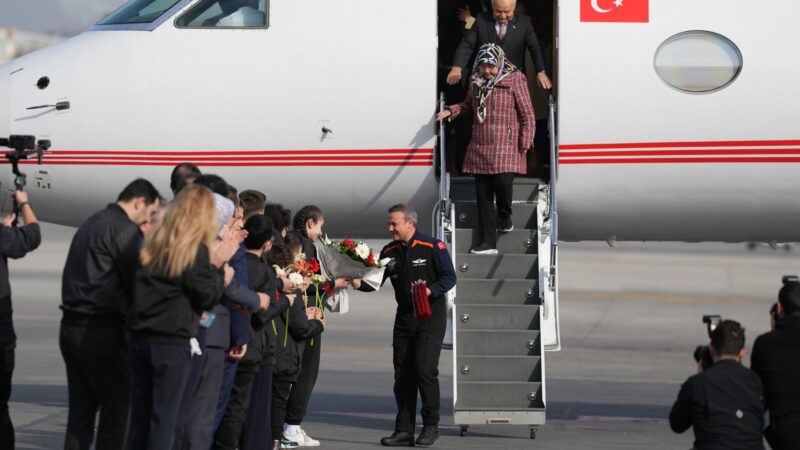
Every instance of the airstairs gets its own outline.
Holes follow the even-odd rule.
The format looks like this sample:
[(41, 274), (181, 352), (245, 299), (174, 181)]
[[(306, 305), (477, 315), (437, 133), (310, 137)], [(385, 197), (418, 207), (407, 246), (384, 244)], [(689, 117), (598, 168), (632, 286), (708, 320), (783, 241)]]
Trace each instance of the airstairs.
[[(458, 279), (457, 287), (448, 294), (452, 307), (445, 344), (451, 344), (453, 351), (454, 422), (465, 436), (470, 425), (508, 424), (529, 426), (531, 439), (535, 438), (539, 426), (545, 423), (546, 405), (545, 351), (560, 350), (558, 322), (557, 273), (557, 216), (554, 186), (541, 180), (518, 177), (515, 181), (512, 206), (514, 231), (498, 234), (498, 255), (472, 255), (469, 249), (478, 244), (478, 217), (474, 183), (471, 177), (452, 178), (441, 168), (440, 201), (434, 212), (434, 233), (448, 244), (453, 257)], [(557, 161), (555, 138), (552, 139), (551, 160)], [(554, 121), (555, 104), (551, 101), (551, 125)], [(554, 166), (551, 171), (551, 179), (556, 180), (557, 170)]]

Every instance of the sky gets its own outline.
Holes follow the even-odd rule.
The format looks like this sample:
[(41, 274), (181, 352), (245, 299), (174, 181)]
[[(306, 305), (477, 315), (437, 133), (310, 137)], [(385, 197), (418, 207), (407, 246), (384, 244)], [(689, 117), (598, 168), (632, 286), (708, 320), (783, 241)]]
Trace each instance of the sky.
[(88, 28), (124, 3), (126, 0), (0, 0), (0, 27), (13, 26), (20, 30), (69, 36), (80, 32)]

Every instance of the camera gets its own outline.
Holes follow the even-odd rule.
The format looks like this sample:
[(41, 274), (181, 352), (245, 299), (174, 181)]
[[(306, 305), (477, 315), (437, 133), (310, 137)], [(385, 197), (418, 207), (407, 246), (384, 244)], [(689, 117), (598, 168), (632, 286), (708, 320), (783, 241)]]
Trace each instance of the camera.
[[(701, 365), (702, 369), (705, 370), (713, 365), (713, 360), (708, 345), (698, 345), (693, 352), (693, 357), (696, 362)], [(722, 320), (721, 315), (703, 315), (702, 322), (706, 325), (709, 338), (711, 338), (714, 331)]]

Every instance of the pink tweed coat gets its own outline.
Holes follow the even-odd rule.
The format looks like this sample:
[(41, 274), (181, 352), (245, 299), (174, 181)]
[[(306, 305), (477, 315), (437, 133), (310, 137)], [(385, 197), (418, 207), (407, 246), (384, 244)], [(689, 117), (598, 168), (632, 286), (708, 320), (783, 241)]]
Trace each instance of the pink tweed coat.
[(463, 115), (473, 115), (472, 137), (467, 149), (463, 169), (464, 173), (481, 174), (494, 174), (511, 172), (521, 174), (527, 174), (526, 152), (533, 146), (535, 130), (535, 117), (528, 89), (527, 79), (522, 72), (514, 72), (501, 80), (495, 87), (486, 101), (487, 114), (483, 123), (479, 123), (475, 110), (477, 106), (477, 99), (474, 93), (474, 86), (470, 86), (469, 94), (463, 103), (448, 106), (453, 118)]

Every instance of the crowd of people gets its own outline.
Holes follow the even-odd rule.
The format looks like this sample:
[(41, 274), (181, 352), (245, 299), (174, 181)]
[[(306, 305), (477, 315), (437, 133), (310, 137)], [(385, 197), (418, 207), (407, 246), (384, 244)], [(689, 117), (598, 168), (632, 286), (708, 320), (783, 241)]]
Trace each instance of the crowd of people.
[[(67, 372), (69, 403), (65, 449), (137, 449), (273, 449), (321, 445), (301, 427), (318, 374), (325, 320), (319, 307), (302, 301), (301, 286), (273, 267), (287, 267), (300, 257), (310, 261), (317, 255), (313, 242), (321, 237), (325, 217), (317, 206), (302, 207), (294, 216), (280, 204), (268, 203), (265, 194), (251, 189), (240, 193), (220, 176), (202, 173), (196, 165), (186, 162), (174, 168), (170, 182), (174, 198), (168, 203), (148, 180), (136, 179), (123, 189), (116, 202), (97, 212), (79, 227), (70, 246), (63, 274), (60, 346)], [(329, 280), (337, 290), (350, 286), (351, 279)]]
[[(745, 355), (745, 330), (737, 321), (722, 320), (711, 333), (711, 341), (707, 347), (712, 361), (699, 361), (698, 374), (692, 376), (683, 384), (669, 416), (671, 430), (680, 433), (693, 427), (695, 436), (694, 450), (734, 449), (761, 450), (765, 438), (773, 450), (800, 450), (800, 335), (800, 281), (788, 280), (780, 289), (777, 302), (770, 315), (772, 330), (758, 337), (753, 346), (750, 370), (742, 365)], [(769, 423), (765, 428), (765, 412)]]
[[(359, 279), (320, 274), (316, 244), (323, 237), (324, 215), (319, 206), (307, 205), (293, 214), (280, 204), (268, 202), (265, 193), (249, 189), (241, 193), (218, 175), (204, 174), (191, 162), (176, 165), (169, 180), (174, 198), (168, 202), (148, 180), (138, 178), (127, 185), (113, 202), (91, 216), (78, 228), (72, 240), (63, 271), (59, 345), (66, 369), (69, 407), (64, 449), (101, 450), (276, 449), (320, 446), (302, 427), (319, 372), (325, 320), (320, 304), (308, 302), (318, 288), (328, 295), (351, 286), (366, 292), (376, 290)], [(455, 271), (445, 244), (416, 230), (417, 214), (410, 206), (400, 204), (388, 209), (388, 229), (394, 239), (380, 254), (395, 260), (385, 269), (383, 282), (391, 278), (398, 306), (394, 337), (395, 387), (398, 411), (395, 433), (381, 440), (383, 446), (430, 445), (438, 438), (439, 406), (438, 362), (446, 323), (445, 293), (455, 286)], [(40, 230), (26, 193), (18, 190), (13, 196), (25, 225), (12, 227), (13, 215), (0, 228), (0, 327), (0, 448), (14, 448), (14, 432), (8, 409), (15, 344), (6, 258), (18, 258), (35, 249), (41, 241)], [(432, 316), (420, 321), (412, 312), (411, 282), (426, 282)], [(417, 391), (422, 394), (424, 431), (414, 440)], [(315, 269), (300, 282), (286, 271), (303, 263)], [(308, 282), (318, 276), (328, 277), (323, 284)]]

